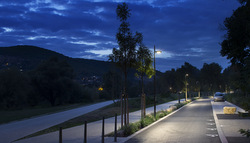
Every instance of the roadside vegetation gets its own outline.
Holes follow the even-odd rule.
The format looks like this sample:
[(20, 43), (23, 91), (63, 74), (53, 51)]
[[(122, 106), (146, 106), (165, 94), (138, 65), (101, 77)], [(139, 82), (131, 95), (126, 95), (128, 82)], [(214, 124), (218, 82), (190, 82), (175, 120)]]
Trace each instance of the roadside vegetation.
[(226, 94), (226, 96), (225, 96), (227, 101), (232, 103), (240, 107), (246, 111), (248, 111), (249, 113), (250, 109), (250, 96), (245, 96), (244, 94), (236, 92), (237, 93), (230, 94)]
[[(188, 102), (183, 102), (173, 105), (177, 108), (175, 110), (175, 108), (168, 110), (163, 110), (159, 111), (156, 113), (156, 117), (154, 117), (154, 113), (150, 114), (148, 114), (142, 119), (137, 122), (133, 123), (131, 123), (127, 126), (123, 126), (123, 127), (118, 129), (117, 133), (117, 137), (125, 137), (129, 136), (142, 129), (153, 123), (158, 120), (166, 116), (176, 110), (189, 103), (191, 101), (186, 101)], [(105, 136), (114, 136), (114, 132), (110, 133)]]

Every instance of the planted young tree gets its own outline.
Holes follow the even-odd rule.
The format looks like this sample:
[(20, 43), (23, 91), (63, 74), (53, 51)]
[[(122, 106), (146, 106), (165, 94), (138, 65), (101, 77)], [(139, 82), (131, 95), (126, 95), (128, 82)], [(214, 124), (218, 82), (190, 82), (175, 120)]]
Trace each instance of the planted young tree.
[[(129, 18), (131, 14), (127, 4), (125, 3), (121, 3), (123, 4), (118, 4), (116, 11), (117, 16), (121, 23), (117, 33), (116, 37), (119, 47), (118, 49), (114, 48), (113, 49), (112, 54), (109, 55), (109, 60), (112, 62), (116, 63), (116, 64), (121, 70), (124, 76), (124, 81), (121, 98), (121, 126), (123, 126), (123, 122), (125, 125), (129, 124), (129, 109), (128, 105), (127, 84), (127, 77), (129, 68), (133, 67), (135, 65), (136, 51), (136, 47), (138, 39), (138, 35), (136, 34), (134, 35), (131, 31), (129, 27), (130, 25), (128, 21), (128, 17)], [(124, 123), (123, 120), (123, 114), (124, 116)]]
[(140, 78), (141, 80), (141, 113), (141, 118), (143, 119), (145, 117), (146, 113), (145, 106), (146, 106), (145, 101), (145, 96), (146, 96), (144, 92), (144, 78), (146, 75), (149, 79), (150, 78), (155, 74), (154, 70), (152, 66), (152, 54), (148, 48), (142, 44), (142, 36), (139, 37), (141, 37), (139, 43), (139, 48), (137, 52), (137, 69), (136, 77)]

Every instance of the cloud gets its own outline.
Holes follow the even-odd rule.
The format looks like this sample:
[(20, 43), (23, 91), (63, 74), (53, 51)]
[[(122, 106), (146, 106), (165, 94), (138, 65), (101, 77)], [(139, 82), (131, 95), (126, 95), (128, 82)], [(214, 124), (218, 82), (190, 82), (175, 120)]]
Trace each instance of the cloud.
[[(101, 60), (107, 60), (106, 54), (113, 48), (117, 48), (117, 42), (115, 36), (120, 23), (116, 16), (115, 10), (120, 0), (87, 0), (83, 1), (69, 0), (21, 0), (15, 1), (11, 0), (1, 0), (0, 3), (0, 37), (1, 39), (0, 46), (9, 46), (22, 44), (39, 46), (45, 48), (73, 57), (80, 57), (91, 58)], [(221, 25), (224, 19), (232, 14), (232, 10), (237, 8), (240, 5), (234, 0), (164, 0), (140, 0), (142, 1), (127, 0), (130, 9), (132, 14), (129, 20), (133, 32), (137, 31), (142, 33), (144, 37), (144, 44), (151, 49), (155, 46), (164, 52), (160, 55), (156, 55), (157, 60), (162, 68), (163, 71), (180, 65), (187, 61), (196, 66), (202, 67), (203, 63), (212, 61), (227, 65), (227, 61), (220, 59), (220, 46), (218, 43), (222, 41), (222, 37), (225, 33), (218, 28), (220, 23)]]
[(88, 50), (84, 52), (91, 53), (92, 53), (98, 56), (99, 57), (104, 57), (106, 59), (108, 56), (109, 55), (112, 53), (112, 49), (106, 49), (102, 50)]

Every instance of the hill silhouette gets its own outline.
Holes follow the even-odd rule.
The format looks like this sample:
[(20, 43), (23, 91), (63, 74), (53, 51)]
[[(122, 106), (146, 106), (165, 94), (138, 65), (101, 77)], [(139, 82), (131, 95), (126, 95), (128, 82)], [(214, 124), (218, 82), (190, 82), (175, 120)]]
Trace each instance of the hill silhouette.
[(1, 69), (7, 66), (11, 67), (15, 67), (19, 68), (24, 71), (28, 71), (33, 69), (37, 67), (41, 62), (48, 59), (52, 57), (57, 57), (58, 59), (67, 61), (73, 68), (76, 75), (76, 77), (89, 76), (101, 76), (112, 68), (114, 67), (112, 63), (103, 61), (91, 60), (87, 59), (73, 58), (68, 57), (56, 52), (46, 49), (34, 46), (24, 45), (20, 45), (18, 46), (4, 47), (0, 47), (0, 69)]

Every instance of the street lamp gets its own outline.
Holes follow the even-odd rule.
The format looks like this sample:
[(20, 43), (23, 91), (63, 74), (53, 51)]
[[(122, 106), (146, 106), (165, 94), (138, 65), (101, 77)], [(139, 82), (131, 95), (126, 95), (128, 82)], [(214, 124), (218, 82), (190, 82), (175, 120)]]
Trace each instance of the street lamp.
[(185, 75), (185, 88), (186, 86), (185, 95), (185, 99), (187, 102), (187, 77), (190, 75), (186, 74)]
[(154, 117), (156, 117), (156, 73), (155, 60), (155, 55), (156, 53), (159, 54), (163, 52), (161, 51), (156, 51), (155, 48), (155, 44), (154, 46), (154, 73), (155, 71), (154, 80)]

